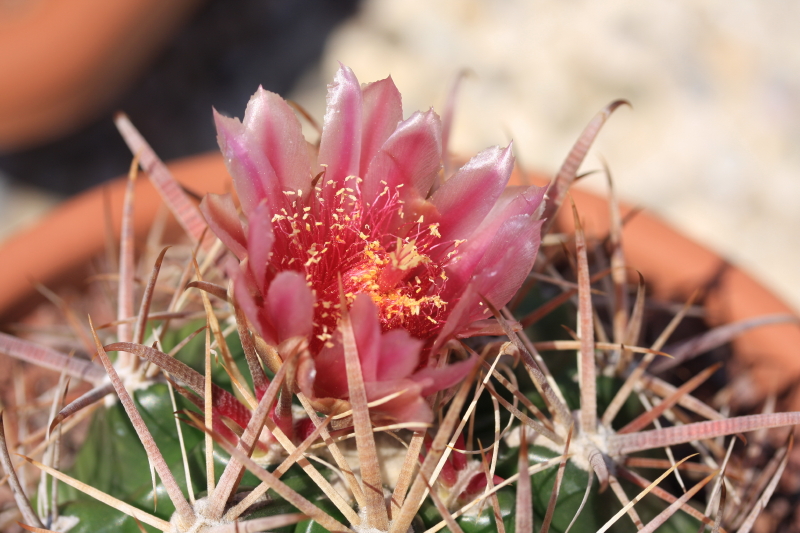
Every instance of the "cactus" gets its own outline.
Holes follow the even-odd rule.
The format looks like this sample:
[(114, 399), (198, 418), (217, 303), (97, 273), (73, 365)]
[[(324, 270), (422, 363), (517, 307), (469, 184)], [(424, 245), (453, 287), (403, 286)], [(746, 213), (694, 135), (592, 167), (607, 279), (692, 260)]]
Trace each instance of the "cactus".
[[(687, 302), (649, 347), (639, 346), (644, 326), (645, 288), (641, 279), (631, 303), (617, 216), (605, 248), (588, 241), (574, 207), (575, 232), (568, 252), (535, 260), (541, 232), (546, 236), (588, 149), (603, 123), (623, 102), (613, 102), (589, 123), (546, 193), (534, 187), (499, 198), (514, 164), (509, 148), (485, 150), (446, 181), (436, 181), (446, 148), (436, 113), (416, 114), (395, 128), (400, 96), (389, 79), (362, 87), (344, 66), (331, 90), (318, 158), (328, 166), (317, 174), (297, 138), (299, 126), (281, 98), (262, 91), (255, 95), (243, 122), (216, 116), (221, 145), (248, 219), (244, 227), (231, 198), (207, 196), (201, 207), (209, 226), (230, 253), (203, 232), (200, 214), (124, 116), (117, 123), (135, 155), (132, 182), (139, 162), (157, 184), (196, 250), (190, 255), (160, 251), (136, 314), (133, 310), (132, 194), (126, 202), (115, 336), (89, 322), (87, 339), (103, 368), (19, 339), (0, 337), (0, 348), (22, 359), (42, 362), (95, 385), (89, 393), (63, 407), (64, 383), (56, 393), (48, 435), (58, 435), (104, 397), (109, 405), (96, 409), (83, 446), (69, 469), (58, 468), (57, 440), (48, 443), (44, 461), (23, 458), (59, 482), (58, 494), (40, 489), (31, 505), (3, 439), (0, 451), (26, 525), (30, 531), (323, 531), (523, 531), (696, 531), (701, 527), (749, 530), (788, 462), (790, 439), (756, 481), (748, 471), (725, 477), (730, 449), (711, 439), (800, 422), (800, 412), (727, 418), (691, 394), (718, 369), (712, 366), (677, 388), (648, 371), (652, 362), (667, 358), (664, 346), (693, 303)], [(695, 356), (691, 347), (725, 342), (742, 330), (791, 317), (769, 317), (711, 331), (679, 348), (684, 360)], [(162, 315), (153, 315), (154, 289), (166, 261), (173, 294)], [(347, 136), (361, 127), (364, 153), (372, 149), (371, 167), (348, 150)], [(607, 281), (610, 312), (597, 308), (592, 286)], [(314, 265), (326, 245), (339, 254), (327, 271)], [(384, 191), (368, 180), (375, 167), (382, 172)], [(307, 259), (305, 277), (286, 266)], [(306, 212), (323, 230), (300, 227)], [(750, 501), (737, 512), (725, 498)], [(347, 223), (325, 213), (326, 207), (347, 215)], [(645, 477), (647, 467), (661, 470), (659, 478)], [(356, 108), (371, 120), (346, 116)], [(700, 459), (686, 456), (690, 444)]]

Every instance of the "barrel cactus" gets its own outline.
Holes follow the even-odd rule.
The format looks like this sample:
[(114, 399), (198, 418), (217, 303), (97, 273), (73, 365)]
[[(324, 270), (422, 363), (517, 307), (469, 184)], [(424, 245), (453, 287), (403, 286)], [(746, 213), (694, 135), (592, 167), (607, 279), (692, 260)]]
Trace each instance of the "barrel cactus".
[[(238, 197), (209, 195), (196, 207), (124, 116), (116, 119), (123, 135), (187, 233), (192, 253), (161, 251), (134, 313), (133, 251), (128, 231), (134, 199), (129, 195), (122, 237), (117, 325), (105, 329), (89, 322), (92, 362), (3, 335), (2, 350), (94, 384), (89, 392), (65, 406), (55, 401), (43, 459), (21, 458), (42, 470), (42, 489), (34, 493), (15, 476), (15, 458), (1, 441), (0, 454), (27, 530), (83, 532), (372, 531), (572, 531), (698, 531), (698, 527), (750, 529), (788, 463), (789, 441), (773, 459), (761, 481), (726, 474), (734, 437), (725, 446), (719, 438), (800, 422), (800, 412), (727, 418), (691, 394), (717, 369), (712, 367), (676, 387), (647, 370), (654, 361), (671, 357), (662, 349), (692, 304), (680, 308), (648, 347), (643, 346), (645, 283), (630, 287), (619, 243), (619, 217), (605, 243), (588, 242), (574, 206), (575, 233), (552, 239), (554, 254), (540, 251), (594, 137), (621, 101), (610, 104), (590, 122), (549, 187), (507, 187), (515, 163), (511, 146), (486, 148), (454, 172), (442, 134), (453, 118), (430, 110), (403, 119), (400, 94), (390, 78), (364, 85), (343, 65), (331, 85), (319, 142), (306, 142), (294, 110), (278, 95), (258, 89), (241, 120), (215, 115), (219, 142)], [(69, 468), (59, 468), (56, 436), (86, 409), (96, 409), (84, 444)], [(164, 261), (178, 266), (166, 282), (173, 292), (156, 315), (151, 308)], [(719, 344), (755, 322), (704, 334)], [(750, 502), (734, 509), (726, 500)], [(657, 479), (641, 472), (660, 468)], [(611, 288), (598, 297), (597, 283)], [(609, 305), (596, 308), (601, 295)]]

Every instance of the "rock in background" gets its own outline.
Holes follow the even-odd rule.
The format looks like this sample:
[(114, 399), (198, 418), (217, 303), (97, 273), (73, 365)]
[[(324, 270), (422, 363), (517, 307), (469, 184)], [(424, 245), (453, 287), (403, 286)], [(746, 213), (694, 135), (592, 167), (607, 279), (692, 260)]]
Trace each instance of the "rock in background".
[[(405, 114), (432, 106), (441, 109), (450, 84), (460, 70), (467, 67), (475, 73), (462, 84), (451, 147), (457, 153), (470, 155), (486, 146), (514, 140), (516, 154), (525, 168), (554, 172), (587, 121), (608, 102), (621, 97), (630, 100), (634, 109), (620, 108), (606, 126), (582, 169), (598, 169), (607, 160), (620, 196), (659, 215), (690, 236), (744, 266), (796, 308), (800, 308), (800, 106), (800, 5), (785, 2), (668, 0), (646, 2), (570, 0), (366, 0), (358, 13), (329, 37), (319, 72), (308, 75), (294, 96), (317, 117), (325, 109), (320, 93), (341, 61), (352, 67), (363, 83), (391, 75), (403, 94)], [(599, 175), (586, 180), (586, 187), (604, 190), (605, 180)]]

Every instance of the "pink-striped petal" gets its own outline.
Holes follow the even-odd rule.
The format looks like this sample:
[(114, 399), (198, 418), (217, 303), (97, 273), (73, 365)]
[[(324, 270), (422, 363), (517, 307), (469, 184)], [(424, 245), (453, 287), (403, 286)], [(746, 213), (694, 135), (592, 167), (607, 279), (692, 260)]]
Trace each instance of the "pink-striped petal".
[[(501, 226), (475, 270), (475, 290), (498, 308), (504, 306), (519, 289), (529, 273), (535, 261), (539, 246), (542, 221), (533, 219), (526, 215), (519, 215), (508, 220)], [(471, 314), (473, 319), (486, 318), (491, 315), (480, 309)]]
[(541, 206), (544, 195), (545, 189), (534, 186), (528, 188), (512, 190), (512, 194), (503, 193), (496, 205), (469, 239), (459, 248), (457, 254), (446, 264), (446, 271), (450, 281), (448, 287), (450, 293), (444, 297), (452, 297), (453, 291), (457, 291), (460, 284), (466, 283), (472, 276), (479, 262), (483, 259), (496, 236), (499, 229), (509, 219), (519, 216), (535, 217)]
[(270, 285), (266, 298), (271, 322), (275, 328), (279, 342), (298, 336), (305, 337), (311, 334), (313, 327), (313, 308), (315, 301), (314, 295), (308, 285), (303, 274), (293, 271), (285, 271), (277, 274)]
[(384, 381), (405, 378), (413, 373), (419, 364), (420, 354), (424, 342), (414, 338), (405, 330), (399, 329), (390, 331), (384, 334), (381, 339), (380, 357), (377, 370), (377, 381)]
[(439, 212), (439, 231), (445, 240), (467, 239), (480, 224), (492, 208), (504, 189), (510, 177), (514, 162), (511, 145), (505, 148), (494, 147), (484, 150), (475, 156), (433, 194), (431, 201)]
[(217, 131), (217, 139), (227, 168), (233, 179), (236, 190), (244, 212), (248, 214), (263, 200), (267, 201), (273, 212), (277, 212), (283, 204), (283, 194), (275, 172), (266, 156), (251, 147), (245, 127), (238, 119), (225, 117), (214, 111), (214, 115)]
[(498, 228), (504, 221), (514, 216), (526, 214), (535, 218), (539, 218), (540, 213), (543, 209), (543, 202), (547, 187), (534, 186), (525, 187), (507, 187), (503, 192), (489, 213), (477, 229), (476, 234)]
[(350, 68), (341, 65), (332, 83), (328, 87), (327, 108), (324, 120), (318, 160), (319, 164), (327, 166), (325, 181), (331, 180), (339, 186), (344, 186), (346, 177), (358, 175), (361, 151), (362, 129), (362, 94), (358, 80)]
[(388, 194), (399, 193), (400, 199), (407, 203), (404, 207), (408, 216), (413, 216), (414, 204), (425, 199), (441, 167), (441, 123), (437, 114), (431, 110), (425, 113), (416, 112), (407, 120), (402, 122), (384, 144), (370, 164), (362, 185), (363, 199), (365, 203), (374, 203), (376, 199), (388, 187)]
[(395, 130), (402, 119), (402, 111), (401, 96), (391, 77), (368, 84), (362, 90), (363, 126), (359, 176), (363, 177), (366, 173), (370, 162), (384, 144), (389, 137)]
[(207, 194), (200, 203), (200, 209), (209, 226), (214, 233), (239, 260), (243, 260), (247, 255), (247, 239), (231, 195)]
[(269, 262), (275, 240), (270, 211), (267, 205), (262, 203), (252, 211), (248, 219), (248, 241), (249, 267), (258, 288), (263, 293), (266, 288)]
[(309, 156), (300, 123), (291, 107), (278, 95), (259, 87), (258, 91), (252, 96), (247, 106), (243, 123), (249, 148), (262, 154), (269, 162), (279, 183), (281, 191), (302, 191), (303, 195), (309, 191), (311, 181)]

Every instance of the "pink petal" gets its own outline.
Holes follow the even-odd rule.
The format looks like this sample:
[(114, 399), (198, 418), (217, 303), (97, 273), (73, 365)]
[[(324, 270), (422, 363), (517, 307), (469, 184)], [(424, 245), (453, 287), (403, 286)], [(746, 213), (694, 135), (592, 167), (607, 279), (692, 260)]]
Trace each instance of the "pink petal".
[(380, 357), (377, 369), (377, 381), (383, 381), (406, 378), (419, 366), (420, 351), (424, 342), (412, 337), (406, 330), (399, 329), (387, 332), (381, 337)]
[(511, 145), (503, 149), (496, 147), (485, 149), (474, 157), (439, 188), (431, 197), (431, 201), (436, 207), (440, 215), (439, 230), (444, 240), (467, 239), (483, 220), (492, 208), (508, 182), (514, 163)]
[(446, 264), (446, 270), (449, 280), (448, 289), (451, 293), (443, 296), (448, 297), (472, 276), (476, 267), (486, 254), (502, 224), (511, 218), (518, 216), (534, 217), (542, 204), (545, 189), (533, 186), (523, 190), (505, 191), (495, 206), (476, 230), (471, 238), (459, 248), (458, 253)]
[(267, 295), (267, 306), (270, 318), (276, 330), (279, 343), (293, 337), (310, 335), (313, 328), (313, 308), (315, 301), (314, 295), (308, 285), (303, 274), (293, 271), (285, 271), (277, 274), (270, 285)]
[(370, 162), (384, 143), (395, 130), (402, 119), (402, 111), (401, 96), (391, 77), (368, 84), (362, 89), (363, 107), (363, 126), (359, 176), (363, 177), (366, 173)]
[(221, 195), (213, 194), (207, 194), (201, 202), (200, 209), (212, 231), (239, 260), (243, 260), (247, 255), (247, 240), (242, 225), (232, 198), (230, 194)]
[(217, 138), (227, 168), (233, 179), (236, 190), (245, 213), (249, 214), (262, 200), (266, 200), (273, 212), (278, 212), (284, 200), (280, 184), (270, 162), (264, 154), (252, 148), (245, 128), (239, 120), (225, 117), (214, 111), (214, 117), (217, 129)]
[(248, 219), (248, 244), (249, 266), (259, 290), (265, 292), (266, 279), (270, 258), (275, 240), (271, 219), (271, 214), (267, 205), (262, 203), (252, 211)]
[(473, 321), (472, 317), (473, 311), (479, 307), (480, 296), (476, 291), (474, 287), (474, 283), (470, 282), (463, 291), (455, 305), (449, 314), (431, 349), (431, 353), (434, 353), (445, 343)]
[(425, 113), (415, 112), (408, 120), (401, 122), (394, 133), (387, 140), (370, 164), (362, 186), (363, 199), (367, 203), (373, 203), (388, 185), (390, 195), (396, 191), (400, 194), (400, 199), (406, 202), (413, 210), (413, 204), (425, 199), (441, 167), (441, 124), (438, 115), (431, 110)]
[(292, 108), (278, 95), (259, 87), (258, 91), (252, 96), (248, 104), (243, 122), (247, 137), (247, 143), (250, 149), (262, 154), (269, 162), (279, 183), (280, 191), (303, 191), (304, 195), (310, 188), (311, 179), (310, 170), (310, 162), (305, 140), (302, 134), (301, 126)]
[(377, 381), (377, 372), (381, 350), (381, 330), (376, 306), (367, 294), (359, 294), (352, 305), (350, 311), (361, 367), (364, 383)]
[[(450, 456), (452, 464), (457, 471), (463, 470), (467, 465), (467, 455), (462, 453), (458, 453), (457, 451), (453, 451)], [(457, 450), (466, 450), (465, 440), (462, 432), (459, 434), (453, 447)]]
[(368, 401), (372, 402), (386, 397), (397, 392), (404, 391), (401, 395), (370, 410), (373, 417), (380, 417), (392, 422), (417, 422), (421, 424), (431, 423), (433, 419), (433, 414), (429, 405), (421, 396), (421, 389), (420, 385), (409, 380), (402, 379), (386, 382), (365, 383), (365, 387)]
[(410, 379), (422, 385), (423, 389), (421, 395), (426, 397), (439, 391), (451, 387), (464, 379), (474, 367), (477, 362), (477, 357), (473, 356), (466, 360), (439, 368), (426, 368), (419, 371), (412, 375)]
[(296, 378), (298, 386), (303, 393), (310, 398), (315, 397), (314, 390), (314, 384), (317, 373), (314, 359), (308, 351), (302, 351), (298, 359)]
[[(475, 498), (480, 493), (484, 491), (487, 485), (486, 475), (483, 473), (478, 473), (471, 478), (466, 488), (458, 497), (463, 501), (469, 501)], [(494, 475), (493, 478), (493, 484), (496, 485), (505, 481), (500, 476)]]
[(492, 228), (496, 229), (507, 219), (517, 215), (528, 215), (538, 219), (543, 206), (543, 201), (547, 188), (535, 186), (525, 187), (507, 187), (503, 192), (489, 213), (475, 232), (477, 233), (488, 231)]
[(279, 342), (274, 326), (262, 305), (261, 296), (253, 284), (249, 283), (247, 278), (241, 270), (237, 269), (238, 270), (231, 274), (234, 281), (234, 292), (237, 303), (242, 309), (248, 319), (254, 326), (261, 337), (270, 344), (276, 346)]
[(357, 176), (359, 172), (362, 132), (362, 93), (357, 79), (350, 68), (341, 66), (336, 75), (333, 83), (328, 86), (327, 108), (323, 123), (323, 130), (320, 145), (318, 163), (327, 166), (325, 181), (332, 180), (340, 186), (344, 185), (345, 179), (349, 176)]
[(411, 427), (408, 429), (422, 429), (427, 425), (433, 423), (433, 413), (428, 403), (421, 396), (413, 396), (410, 401), (403, 401), (399, 398), (381, 406), (388, 419), (393, 422), (404, 423), (418, 423), (421, 425), (417, 428)]
[(315, 358), (314, 363), (316, 370), (314, 384), (314, 397), (319, 398), (336, 398), (345, 399), (349, 397), (349, 391), (347, 382), (346, 371), (343, 349), (340, 340), (334, 342), (332, 347), (325, 346)]
[[(480, 262), (475, 269), (475, 290), (498, 308), (505, 306), (524, 282), (535, 261), (539, 246), (542, 221), (533, 219), (526, 215), (518, 215), (508, 220), (501, 226)], [(487, 318), (487, 313), (477, 312), (472, 315), (472, 319)]]

